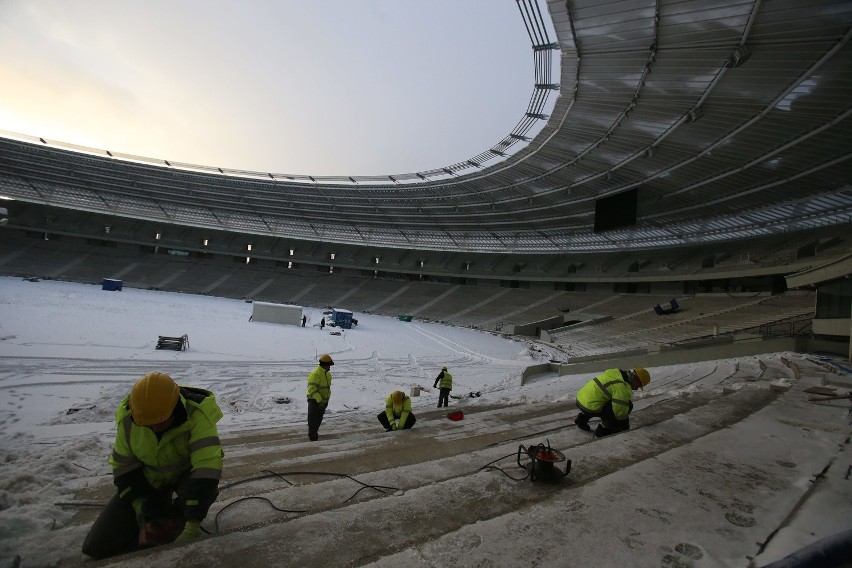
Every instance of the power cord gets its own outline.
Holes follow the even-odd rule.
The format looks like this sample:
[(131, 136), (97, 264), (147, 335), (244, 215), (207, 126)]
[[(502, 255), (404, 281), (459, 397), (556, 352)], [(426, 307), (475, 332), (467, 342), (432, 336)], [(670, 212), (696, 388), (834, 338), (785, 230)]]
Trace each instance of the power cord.
[(486, 464), (479, 468), (480, 470), (487, 469), (495, 469), (499, 471), (511, 479), (515, 481), (522, 481), (528, 478), (531, 474), (531, 469), (526, 471), (528, 472), (522, 477), (518, 478), (514, 477), (500, 467), (493, 464), (507, 458), (509, 458), (517, 455), (515, 453), (511, 453), (501, 457)]
[[(270, 470), (261, 470), (268, 472), (264, 475), (256, 476), (233, 482), (221, 487), (220, 491), (232, 488), (239, 485), (250, 482), (268, 478), (275, 477), (293, 486), (294, 484), (283, 476), (288, 475), (288, 476), (299, 475), (309, 475), (330, 476), (343, 478), (347, 478), (361, 485), (359, 489), (348, 498), (341, 503), (347, 503), (356, 497), (362, 490), (370, 488), (383, 493), (390, 491), (397, 492), (400, 488), (385, 486), (367, 484), (345, 473), (329, 472), (303, 471), (295, 471), (278, 473)], [(260, 500), (265, 502), (271, 506), (274, 510), (284, 513), (289, 513), (302, 514), (308, 512), (307, 510), (288, 510), (277, 507), (268, 498), (257, 496), (249, 496), (235, 500), (228, 504), (218, 511), (214, 518), (214, 527), (215, 533), (211, 533), (202, 527), (202, 530), (208, 534), (212, 534), (219, 533), (219, 516), (227, 509), (233, 505), (244, 501), (253, 500)]]

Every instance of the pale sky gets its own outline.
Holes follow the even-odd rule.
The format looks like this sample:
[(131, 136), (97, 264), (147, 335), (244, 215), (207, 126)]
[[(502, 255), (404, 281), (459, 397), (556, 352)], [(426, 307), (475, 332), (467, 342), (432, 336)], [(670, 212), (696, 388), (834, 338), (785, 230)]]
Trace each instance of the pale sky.
[(512, 130), (525, 112), (533, 90), (534, 68), (531, 44), (515, 0), (0, 0), (0, 130), (151, 158), (226, 168), (308, 175), (377, 175), (424, 171), (464, 161), (494, 146)]

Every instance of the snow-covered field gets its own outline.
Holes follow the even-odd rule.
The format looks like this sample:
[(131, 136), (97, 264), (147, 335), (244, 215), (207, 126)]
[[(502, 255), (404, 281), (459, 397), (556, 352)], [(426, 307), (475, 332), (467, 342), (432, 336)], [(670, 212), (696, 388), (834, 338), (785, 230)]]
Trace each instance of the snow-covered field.
[[(57, 504), (75, 502), (77, 493), (111, 484), (107, 458), (114, 433), (113, 412), (138, 377), (155, 369), (171, 374), (179, 383), (213, 390), (224, 412), (219, 434), (234, 446), (226, 449), (226, 484), (244, 463), (270, 459), (270, 469), (289, 451), (301, 465), (341, 455), (361, 455), (367, 473), (368, 451), (379, 439), (412, 440), (423, 454), (478, 436), (496, 436), (512, 427), (544, 432), (555, 447), (573, 448), (574, 478), (591, 482), (560, 500), (486, 514), (473, 526), (463, 523), (434, 542), (432, 533), (384, 553), (341, 554), (342, 564), (299, 555), (304, 548), (326, 546), (320, 536), (302, 535), (300, 548), (289, 550), (291, 565), (406, 564), (417, 566), (516, 566), (517, 550), (511, 542), (519, 524), (538, 524), (530, 515), (561, 516), (580, 501), (592, 503), (576, 513), (618, 535), (613, 546), (586, 546), (600, 556), (577, 552), (601, 535), (573, 530), (571, 542), (542, 540), (553, 549), (540, 557), (542, 566), (564, 565), (571, 558), (599, 564), (660, 565), (671, 546), (670, 565), (726, 566), (732, 557), (746, 563), (758, 550), (753, 533), (706, 539), (701, 534), (725, 533), (714, 524), (708, 503), (725, 501), (730, 531), (746, 525), (765, 537), (782, 527), (760, 558), (779, 557), (810, 541), (849, 527), (849, 484), (831, 477), (831, 495), (843, 495), (845, 507), (810, 514), (814, 520), (778, 527), (821, 470), (836, 462), (835, 472), (849, 462), (848, 402), (827, 406), (810, 403), (796, 389), (848, 379), (832, 362), (790, 353), (652, 369), (652, 384), (637, 396), (633, 431), (589, 444), (589, 436), (570, 427), (574, 394), (590, 377), (543, 374), (521, 387), (520, 375), (527, 366), (562, 356), (559, 352), (533, 342), (448, 326), (360, 314), (353, 330), (319, 329), (320, 309), (304, 308), (309, 322), (305, 328), (248, 321), (253, 305), (242, 301), (140, 290), (102, 291), (99, 286), (0, 277), (0, 564), (7, 566), (20, 556), (20, 566), (72, 565), (82, 561), (79, 549), (88, 525), (73, 521), (79, 508)], [(421, 508), (425, 523), (442, 503), (428, 492), (456, 483), (460, 490), (502, 477), (499, 472), (477, 470), (446, 480), (444, 457), (420, 457), (416, 468), (392, 470), (411, 509)], [(271, 516), (264, 530), (243, 531), (161, 551), (163, 564), (186, 565), (189, 558), (221, 559), (250, 545), (257, 557), (243, 556), (247, 565), (259, 565), (275, 529), (296, 530), (306, 516), (283, 524)], [(331, 403), (316, 445), (307, 444), (305, 380), (320, 353), (330, 353), (335, 361)], [(761, 471), (774, 494), (756, 482), (737, 496), (708, 496), (710, 482), (678, 469), (702, 461)], [(704, 398), (752, 401), (777, 389), (779, 400), (719, 431), (712, 421), (741, 403), (720, 404), (718, 417), (699, 408), (651, 421), (657, 409)], [(386, 435), (374, 420), (391, 390), (411, 391), (412, 386), (424, 389), (412, 402), (420, 417), (414, 431)], [(437, 411), (433, 380), (444, 364), (455, 376), (453, 406), (466, 409), (467, 419), (451, 424)], [(339, 512), (338, 524), (361, 527), (364, 507), (388, 501), (380, 498)], [(179, 352), (154, 349), (158, 335), (189, 337), (189, 350)], [(475, 459), (484, 464), (519, 446), (512, 440), (480, 450)], [(236, 443), (248, 435), (288, 437), (279, 454), (263, 443)], [(590, 463), (610, 463), (622, 453), (625, 469), (595, 479)], [(518, 491), (506, 477), (493, 495), (510, 503)], [(627, 456), (651, 445), (663, 450), (657, 459), (628, 460)], [(251, 514), (229, 510), (232, 531), (251, 524)], [(669, 545), (650, 535), (667, 527), (682, 539)], [(119, 565), (150, 565), (150, 555), (118, 560)], [(684, 505), (660, 497), (675, 485)], [(321, 493), (304, 498), (318, 510), (324, 507)], [(779, 472), (769, 472), (764, 463), (784, 463)], [(629, 474), (648, 480), (639, 487), (629, 481)], [(687, 504), (694, 509), (678, 521), (678, 511)], [(775, 438), (795, 435), (788, 448)], [(554, 408), (550, 415), (533, 416), (540, 408)], [(637, 514), (644, 527), (628, 526)], [(785, 412), (797, 427), (782, 424)], [(228, 501), (224, 493), (211, 514)], [(470, 539), (490, 545), (470, 548)], [(320, 523), (328, 512), (309, 516)], [(685, 438), (673, 447), (664, 446), (680, 436)], [(822, 521), (843, 518), (832, 527)], [(459, 551), (451, 562), (446, 550)], [(775, 499), (771, 508), (760, 498)]]

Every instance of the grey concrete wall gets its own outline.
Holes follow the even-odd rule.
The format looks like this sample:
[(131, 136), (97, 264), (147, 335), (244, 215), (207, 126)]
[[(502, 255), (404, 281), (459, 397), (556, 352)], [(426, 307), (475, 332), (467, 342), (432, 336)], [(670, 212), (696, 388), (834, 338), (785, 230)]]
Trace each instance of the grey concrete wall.
[(833, 319), (812, 319), (812, 327), (813, 333), (823, 335), (847, 336), (850, 332), (850, 319), (837, 318)]
[(527, 379), (532, 376), (549, 372), (554, 372), (558, 370), (558, 365), (553, 364), (549, 363), (544, 363), (527, 367), (522, 373), (521, 378), (521, 385), (525, 384)]
[(651, 293), (653, 294), (671, 297), (676, 297), (683, 294), (684, 286), (682, 282), (653, 282), (650, 286)]
[[(563, 322), (563, 316), (555, 316), (534, 322), (519, 324), (513, 324), (511, 333), (515, 335), (536, 336), (537, 329), (543, 336), (546, 332), (546, 330), (553, 329), (561, 326)], [(508, 331), (505, 326), (503, 331)]]
[(635, 351), (592, 357), (576, 358), (566, 364), (548, 364), (546, 370), (540, 370), (541, 365), (535, 365), (527, 368), (522, 375), (522, 385), (530, 376), (546, 372), (556, 372), (560, 375), (588, 374), (597, 373), (609, 368), (653, 367), (685, 364), (712, 360), (742, 357), (771, 353), (789, 351), (801, 353), (830, 353), (844, 358), (848, 357), (846, 342), (814, 339), (803, 336), (762, 339), (758, 337), (746, 337), (733, 341), (711, 343), (709, 346), (643, 352)]
[(614, 293), (614, 286), (612, 283), (602, 282), (588, 282), (586, 286), (586, 292), (595, 293)]
[(541, 333), (541, 340), (549, 343), (553, 343), (553, 337), (560, 332), (572, 329), (576, 329), (583, 326), (590, 325), (596, 325), (612, 319), (612, 316), (600, 316), (592, 314), (572, 314), (570, 317), (582, 320), (580, 322), (566, 326), (556, 327), (546, 331), (544, 329)]

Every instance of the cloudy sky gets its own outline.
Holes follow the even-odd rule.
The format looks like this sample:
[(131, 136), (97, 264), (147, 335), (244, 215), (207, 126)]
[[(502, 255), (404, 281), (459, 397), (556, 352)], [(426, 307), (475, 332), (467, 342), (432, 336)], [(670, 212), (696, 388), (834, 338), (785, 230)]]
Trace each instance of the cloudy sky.
[(535, 81), (531, 43), (515, 0), (311, 0), (176, 0), (0, 0), (0, 130), (128, 154), (217, 167), (311, 175), (379, 175), (429, 170), (462, 161), (494, 146), (512, 130), (526, 110)]

